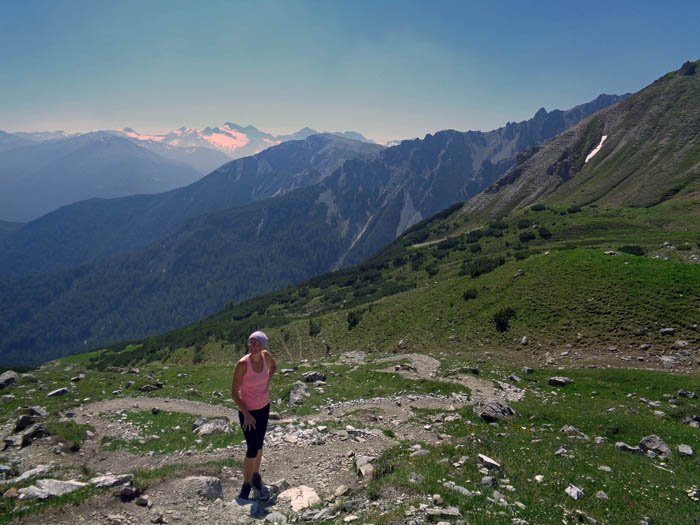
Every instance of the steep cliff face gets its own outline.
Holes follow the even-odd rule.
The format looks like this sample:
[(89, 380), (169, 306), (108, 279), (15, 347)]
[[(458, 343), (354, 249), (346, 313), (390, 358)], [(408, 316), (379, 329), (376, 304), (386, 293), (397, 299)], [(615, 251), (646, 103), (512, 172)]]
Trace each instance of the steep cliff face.
[(591, 204), (606, 207), (628, 206), (649, 207), (671, 199), (695, 199), (700, 179), (700, 75), (672, 72), (616, 105), (600, 111), (519, 158), (516, 166), (506, 175), (466, 204), (463, 210), (477, 221), (500, 216), (519, 208), (538, 202), (581, 206)]

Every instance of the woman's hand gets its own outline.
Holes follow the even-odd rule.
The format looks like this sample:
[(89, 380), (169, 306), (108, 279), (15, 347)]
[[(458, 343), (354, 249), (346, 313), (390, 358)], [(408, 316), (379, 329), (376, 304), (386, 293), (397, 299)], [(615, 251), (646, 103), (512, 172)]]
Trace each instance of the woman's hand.
[(256, 421), (254, 417), (247, 411), (243, 414), (244, 419), (243, 424), (242, 426), (244, 431), (256, 429)]

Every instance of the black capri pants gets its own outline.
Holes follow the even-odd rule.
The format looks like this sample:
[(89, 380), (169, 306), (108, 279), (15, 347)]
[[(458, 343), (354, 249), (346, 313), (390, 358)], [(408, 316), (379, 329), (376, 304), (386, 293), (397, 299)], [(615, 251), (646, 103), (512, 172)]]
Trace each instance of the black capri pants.
[(246, 458), (255, 458), (259, 450), (263, 449), (263, 444), (268, 422), (270, 409), (269, 402), (265, 407), (255, 410), (250, 410), (249, 412), (256, 422), (255, 428), (247, 430), (243, 429), (244, 416), (240, 409), (238, 412), (239, 420), (246, 441), (247, 447)]

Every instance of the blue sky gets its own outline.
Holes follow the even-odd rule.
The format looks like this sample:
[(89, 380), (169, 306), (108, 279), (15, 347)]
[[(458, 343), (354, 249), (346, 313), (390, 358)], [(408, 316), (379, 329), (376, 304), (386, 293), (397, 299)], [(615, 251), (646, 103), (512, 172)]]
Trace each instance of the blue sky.
[(540, 107), (565, 109), (595, 98), (598, 94), (634, 92), (686, 61), (700, 59), (700, 2), (663, 2), (473, 1), (265, 1), (159, 1), (3, 0), (0, 4), (0, 129), (7, 131), (115, 129), (130, 126), (143, 133), (163, 132), (178, 127), (216, 126), (229, 121), (277, 133), (295, 131), (304, 126), (327, 131), (354, 130), (378, 141), (416, 137), (444, 129), (491, 129), (531, 117)]

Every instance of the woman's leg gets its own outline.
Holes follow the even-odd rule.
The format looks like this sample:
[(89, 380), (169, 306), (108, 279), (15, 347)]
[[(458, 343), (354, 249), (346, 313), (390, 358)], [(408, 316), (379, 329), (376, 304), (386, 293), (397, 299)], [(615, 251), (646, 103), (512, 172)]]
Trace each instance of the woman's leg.
[[(260, 454), (258, 443), (258, 434), (255, 429), (242, 430), (243, 432), (247, 446), (246, 456), (244, 460), (243, 473), (244, 483), (250, 485), (253, 475), (256, 471), (256, 467), (259, 468), (259, 462), (257, 459)], [(243, 427), (243, 415), (239, 410), (239, 419), (242, 429)], [(256, 419), (256, 427), (257, 425), (257, 417)]]
[(270, 404), (256, 412), (256, 432), (258, 451), (255, 458), (254, 473), (259, 473), (261, 464), (264, 441), (269, 418)]

